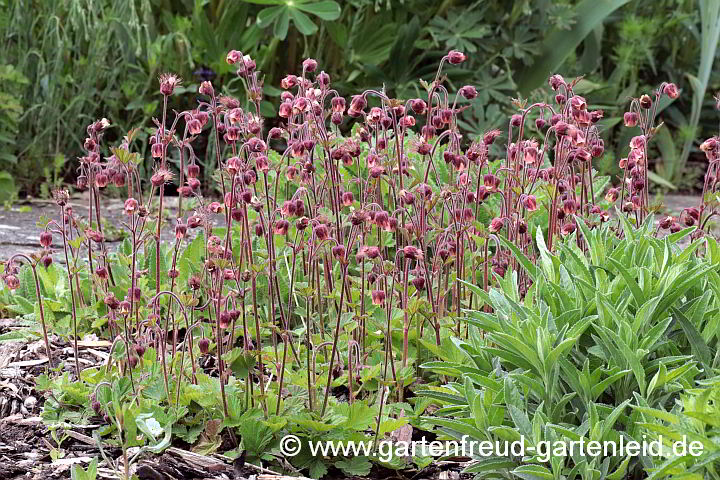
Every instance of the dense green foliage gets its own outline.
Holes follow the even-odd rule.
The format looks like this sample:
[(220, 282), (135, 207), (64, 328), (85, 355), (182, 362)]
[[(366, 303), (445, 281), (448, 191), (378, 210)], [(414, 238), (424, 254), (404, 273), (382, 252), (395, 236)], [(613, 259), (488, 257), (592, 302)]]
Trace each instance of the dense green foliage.
[[(23, 193), (49, 195), (40, 180), (57, 185), (61, 176), (72, 177), (81, 151), (84, 124), (105, 115), (117, 125), (110, 134), (119, 139), (131, 126), (148, 121), (158, 107), (154, 78), (170, 68), (185, 79), (187, 105), (192, 105), (194, 88), (200, 80), (212, 79), (228, 94), (243, 96), (243, 87), (223, 60), (229, 44), (257, 59), (267, 85), (276, 85), (285, 74), (297, 70), (303, 57), (316, 57), (333, 78), (340, 93), (384, 86), (391, 95), (407, 99), (417, 93), (417, 78), (431, 79), (437, 60), (451, 47), (468, 53), (471, 69), (446, 71), (452, 82), (475, 84), (482, 99), (461, 117), (462, 129), (473, 135), (501, 125), (504, 115), (511, 110), (510, 97), (527, 96), (552, 73), (588, 76), (579, 92), (605, 111), (606, 139), (613, 145), (625, 146), (627, 138), (616, 129), (626, 98), (665, 80), (674, 81), (687, 94), (663, 113), (664, 120), (677, 127), (675, 136), (663, 132), (659, 151), (652, 159), (657, 174), (683, 188), (698, 188), (698, 167), (685, 163), (695, 150), (695, 141), (716, 129), (716, 118), (702, 109), (713, 103), (708, 93), (720, 89), (720, 78), (711, 69), (716, 56), (718, 6), (714, 0), (659, 0), (651, 2), (616, 0), (598, 8), (597, 2), (568, 0), (478, 1), (393, 0), (305, 1), (288, 8), (283, 1), (171, 0), (66, 0), (54, 2), (4, 0), (0, 2), (0, 52), (4, 99), (0, 107), (0, 137), (4, 166)], [(280, 91), (268, 87), (264, 115), (272, 115)], [(599, 167), (606, 173), (618, 173), (611, 158)]]

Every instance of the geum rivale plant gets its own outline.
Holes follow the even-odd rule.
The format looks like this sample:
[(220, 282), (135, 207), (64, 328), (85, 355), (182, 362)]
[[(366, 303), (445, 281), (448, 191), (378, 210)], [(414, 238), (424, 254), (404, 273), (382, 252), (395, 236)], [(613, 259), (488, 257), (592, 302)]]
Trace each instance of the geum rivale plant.
[[(119, 145), (104, 151), (103, 134), (110, 124), (104, 118), (89, 125), (76, 188), (88, 191), (88, 216), (83, 218), (72, 209), (67, 191), (54, 192), (60, 218), (47, 222), (43, 244), (49, 251), (54, 236), (62, 241), (67, 282), (51, 293), (42, 279), (36, 282), (38, 303), (55, 294), (67, 302), (52, 301), (53, 319), (64, 315), (72, 320), (71, 336), (75, 343), (75, 377), (96, 388), (110, 369), (127, 381), (110, 383), (124, 392), (117, 396), (143, 406), (142, 398), (164, 401), (166, 423), (181, 422), (186, 431), (195, 428), (183, 411), (211, 416), (250, 445), (245, 422), (265, 421), (266, 431), (253, 444), (271, 449), (273, 435), (304, 425), (310, 429), (335, 422), (345, 400), (378, 421), (350, 423), (375, 439), (388, 432), (388, 416), (413, 410), (415, 383), (438, 379), (418, 370), (417, 358), (438, 356), (448, 337), (471, 337), (463, 309), (470, 308), (497, 316), (494, 287), (509, 287), (517, 301), (534, 300), (539, 284), (535, 263), (546, 265), (554, 251), (572, 247), (577, 256), (596, 254), (582, 240), (605, 223), (604, 234), (628, 239), (630, 220), (639, 224), (648, 217), (647, 142), (653, 134), (654, 114), (642, 97), (632, 104), (644, 132), (632, 142), (622, 185), (601, 199), (607, 179), (598, 178), (591, 165), (605, 150), (596, 125), (603, 115), (573, 91), (576, 84), (553, 74), (554, 103), (516, 103), (520, 111), (509, 120), (505, 146), (497, 145), (503, 133), (495, 129), (468, 143), (457, 126), (462, 111), (478, 94), (472, 85), (451, 93), (442, 74), (444, 64), (460, 65), (467, 57), (455, 50), (444, 56), (433, 81), (424, 85), (427, 97), (404, 100), (388, 97), (383, 90), (366, 90), (347, 101), (332, 88), (330, 79), (311, 58), (303, 62), (301, 75), (287, 75), (281, 83), (280, 125), (267, 129), (261, 113), (262, 79), (252, 58), (233, 50), (226, 56), (246, 88), (246, 102), (222, 94), (208, 81), (200, 83), (197, 109), (171, 113), (169, 104), (181, 80), (171, 73), (159, 77), (163, 108), (149, 139), (155, 168), (148, 182), (139, 175), (143, 158), (133, 147), (139, 131), (130, 131)], [(108, 250), (102, 228), (102, 192), (111, 184), (125, 192), (123, 225), (130, 235), (116, 253)], [(77, 336), (91, 330), (112, 340), (112, 358), (105, 369), (79, 369)], [(217, 199), (202, 197), (199, 162), (193, 145), (203, 135), (213, 146)], [(160, 242), (167, 216), (165, 187), (176, 180), (179, 199), (172, 246)], [(13, 258), (3, 274), (10, 289), (24, 288), (23, 276)], [(545, 402), (558, 401), (553, 369), (540, 372), (547, 386)], [(619, 212), (619, 225), (609, 221), (608, 205), (621, 197), (629, 219)], [(90, 397), (92, 409), (110, 421), (109, 410), (98, 398), (105, 388)], [(568, 348), (584, 330), (578, 326), (558, 338)], [(41, 260), (45, 268), (56, 269), (47, 250)], [(656, 95), (675, 95), (672, 84), (665, 84)], [(345, 135), (349, 116), (355, 123)], [(409, 420), (395, 419), (396, 427)]]

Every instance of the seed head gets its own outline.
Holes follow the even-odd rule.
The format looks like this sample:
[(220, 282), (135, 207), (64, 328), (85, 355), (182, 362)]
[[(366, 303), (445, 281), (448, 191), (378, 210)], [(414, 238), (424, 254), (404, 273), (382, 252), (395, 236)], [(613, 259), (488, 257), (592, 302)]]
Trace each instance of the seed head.
[(175, 88), (181, 84), (181, 78), (174, 74), (166, 73), (159, 76), (160, 89), (160, 93), (165, 96), (169, 96), (173, 94)]

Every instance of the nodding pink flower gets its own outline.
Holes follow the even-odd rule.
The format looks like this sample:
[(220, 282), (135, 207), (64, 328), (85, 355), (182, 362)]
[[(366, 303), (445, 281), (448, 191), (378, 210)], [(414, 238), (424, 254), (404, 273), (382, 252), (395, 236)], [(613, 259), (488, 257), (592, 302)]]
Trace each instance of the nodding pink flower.
[(93, 130), (98, 133), (109, 127), (110, 123), (106, 118), (102, 118), (102, 119), (95, 121), (91, 126), (92, 130)]
[(229, 281), (235, 279), (235, 274), (232, 268), (225, 268), (223, 271), (223, 279)]
[(359, 261), (366, 259), (374, 259), (380, 257), (380, 251), (379, 247), (375, 246), (361, 246), (358, 250), (356, 257)]
[(572, 215), (574, 214), (576, 210), (576, 205), (577, 207), (575, 200), (568, 198), (570, 199), (566, 199), (563, 203), (563, 212), (567, 215)]
[(566, 103), (567, 99), (565, 95), (563, 94), (558, 94), (556, 95), (555, 96), (555, 100), (558, 105), (563, 105)]
[(415, 195), (411, 192), (407, 190), (401, 190), (399, 193), (399, 197), (401, 201), (404, 205), (413, 205), (415, 202)]
[(459, 91), (459, 94), (465, 98), (469, 100), (476, 98), (478, 93), (475, 87), (470, 85), (465, 85), (467, 86), (463, 86)]
[(371, 122), (376, 123), (380, 121), (380, 120), (383, 116), (383, 110), (379, 107), (372, 107), (369, 112), (367, 116), (368, 120)]
[(592, 159), (592, 154), (586, 149), (578, 149), (574, 152), (575, 154), (575, 159), (580, 162), (590, 162)]
[(353, 205), (354, 201), (354, 196), (352, 192), (346, 191), (342, 193), (342, 202), (343, 206), (348, 207)]
[(290, 216), (294, 216), (296, 212), (296, 205), (294, 201), (290, 200), (288, 201), (284, 201), (281, 210), (282, 215), (286, 217)]
[(415, 126), (416, 122), (415, 117), (408, 115), (404, 115), (406, 116), (401, 117), (399, 122), (402, 126), (406, 127), (410, 127)]
[(136, 213), (138, 206), (138, 201), (133, 198), (129, 198), (125, 201), (124, 206), (124, 213), (127, 215), (131, 215), (135, 213)]
[(561, 235), (566, 236), (567, 236), (573, 233), (576, 229), (576, 225), (572, 222), (567, 222), (569, 223), (564, 224), (561, 229)]
[(384, 291), (380, 290), (372, 290), (371, 295), (373, 305), (380, 306), (384, 305), (385, 299), (386, 299), (386, 295)]
[(641, 107), (647, 110), (651, 108), (652, 106), (652, 100), (649, 95), (645, 94), (640, 97), (639, 102)]
[(466, 222), (471, 222), (475, 220), (475, 215), (472, 209), (467, 207), (463, 209), (463, 220)]
[(417, 152), (418, 153), (422, 155), (426, 155), (430, 154), (432, 150), (432, 146), (427, 142), (423, 139), (422, 139), (415, 142), (414, 147), (414, 148)]
[(264, 227), (262, 223), (259, 222), (254, 225), (255, 235), (258, 237), (263, 237), (265, 232), (265, 231)]
[(408, 245), (403, 248), (403, 253), (405, 257), (411, 260), (423, 260), (424, 256), (422, 250), (412, 245)]
[(587, 126), (591, 123), (592, 119), (591, 114), (586, 110), (573, 110), (572, 113), (573, 118), (579, 126)]
[(314, 72), (317, 68), (317, 61), (311, 58), (308, 58), (303, 61), (302, 66), (303, 66), (303, 70), (307, 72)]
[(225, 193), (224, 198), (224, 205), (229, 208), (234, 208), (237, 202), (237, 196), (234, 195), (232, 191), (230, 191)]
[(187, 125), (188, 129), (188, 132), (192, 135), (197, 135), (201, 133), (203, 128), (203, 125), (201, 121), (195, 118), (194, 118), (189, 121)]
[(456, 172), (464, 172), (468, 166), (468, 162), (467, 158), (463, 155), (453, 155), (451, 164), (452, 163), (453, 167)]
[(322, 71), (317, 75), (316, 79), (319, 86), (320, 85), (323, 89), (327, 89), (330, 85), (330, 78), (329, 74), (324, 71)]
[(188, 166), (187, 173), (187, 177), (190, 178), (196, 178), (198, 177), (200, 173), (200, 169), (198, 165), (196, 164), (191, 164)]
[(291, 114), (293, 109), (293, 104), (289, 101), (285, 101), (280, 104), (278, 111), (278, 115), (283, 118), (289, 118)]
[(226, 58), (226, 62), (231, 65), (232, 65), (236, 63), (242, 59), (242, 53), (236, 50), (230, 50), (227, 55)]
[(304, 216), (305, 212), (305, 207), (304, 203), (302, 199), (299, 198), (295, 200), (295, 215), (299, 217), (300, 217)]
[(535, 164), (538, 158), (538, 148), (536, 143), (532, 142), (527, 142), (524, 151), (524, 163), (530, 165)]
[(587, 103), (584, 97), (578, 95), (574, 95), (570, 100), (570, 105), (573, 110), (586, 110), (587, 106)]
[(47, 248), (51, 246), (53, 238), (52, 233), (45, 231), (40, 234), (40, 243), (42, 247)]
[(105, 171), (100, 171), (102, 172), (97, 173), (95, 177), (95, 183), (98, 188), (102, 188), (106, 187), (109, 183), (110, 179), (108, 175)]
[(169, 96), (173, 94), (175, 88), (180, 85), (181, 79), (177, 75), (173, 74), (166, 73), (159, 76), (160, 90), (161, 94), (165, 96)]
[(541, 117), (540, 117), (535, 120), (535, 122), (536, 128), (539, 130), (543, 129), (546, 125), (546, 123), (547, 123), (545, 119)]
[(591, 148), (591, 153), (592, 157), (597, 158), (598, 158), (603, 155), (604, 151), (604, 140), (600, 139), (594, 143)]
[(414, 277), (411, 281), (412, 285), (419, 291), (424, 291), (425, 289), (425, 278), (421, 276), (416, 276), (418, 277)]
[(675, 221), (675, 219), (671, 216), (666, 216), (665, 218), (661, 219), (659, 223), (659, 227), (666, 230), (670, 228)]
[(281, 87), (286, 90), (290, 89), (298, 85), (298, 77), (294, 75), (290, 74), (286, 75), (281, 81)]
[(118, 301), (113, 293), (110, 293), (104, 297), (104, 302), (106, 306), (113, 310), (117, 309), (120, 305), (120, 302)]
[(18, 278), (14, 275), (4, 275), (3, 279), (7, 287), (11, 290), (17, 290), (20, 286), (20, 282)]
[(553, 74), (549, 79), (549, 85), (554, 92), (556, 90), (561, 86), (565, 85), (565, 81), (563, 77), (562, 76), (558, 74)]
[(423, 197), (427, 200), (431, 200), (433, 192), (431, 187), (429, 185), (422, 183), (423, 184), (418, 184), (416, 188), (417, 193)]
[(157, 141), (151, 145), (151, 156), (154, 158), (160, 158), (163, 156), (164, 148), (162, 142)]
[(483, 177), (483, 183), (487, 190), (493, 192), (497, 189), (499, 182), (499, 181), (498, 177), (493, 174), (485, 174)]
[(421, 99), (417, 98), (416, 99), (412, 99), (409, 103), (411, 110), (417, 115), (421, 115), (425, 113), (427, 108), (426, 102)]
[(338, 96), (336, 96), (332, 98), (331, 103), (332, 112), (339, 113), (343, 114), (346, 108), (346, 102), (345, 98)]
[(255, 70), (256, 66), (256, 62), (248, 55), (244, 55), (242, 58), (243, 65), (238, 69), (238, 73), (242, 73), (247, 72), (249, 73)]
[(447, 58), (449, 63), (454, 65), (459, 64), (463, 62), (467, 59), (467, 56), (463, 53), (459, 51), (455, 50), (451, 50), (447, 55)]
[(568, 135), (570, 130), (572, 126), (561, 120), (554, 125), (555, 131), (558, 136), (563, 136)]
[(383, 211), (378, 211), (380, 212), (376, 212), (373, 221), (379, 228), (387, 228), (389, 219), (389, 216), (387, 212)]
[(374, 166), (376, 167), (371, 167), (369, 170), (369, 174), (371, 178), (375, 178), (376, 179), (383, 175), (385, 172), (385, 168), (382, 166)]
[(716, 137), (712, 137), (707, 139), (703, 142), (701, 144), (699, 147), (700, 150), (706, 153), (712, 150), (713, 150), (717, 149), (720, 144), (720, 143)]
[(267, 150), (267, 146), (263, 140), (257, 137), (251, 137), (246, 144), (251, 152), (259, 153), (260, 152), (264, 152)]
[(230, 313), (226, 311), (222, 312), (221, 312), (218, 318), (218, 324), (221, 329), (225, 329), (229, 327), (231, 323), (232, 319), (232, 317)]
[(243, 181), (247, 186), (252, 185), (256, 183), (257, 181), (257, 176), (254, 170), (248, 170), (243, 173)]
[(583, 130), (572, 125), (571, 124), (568, 130), (568, 134), (572, 142), (573, 146), (580, 147), (585, 146), (586, 142), (586, 138), (585, 134)]
[(104, 240), (104, 235), (100, 232), (88, 228), (85, 231), (86, 236), (91, 240), (96, 243), (102, 243)]
[(519, 114), (514, 114), (513, 116), (512, 114), (510, 121), (510, 125), (514, 127), (520, 127), (522, 124), (523, 117)]
[(352, 97), (349, 109), (348, 110), (348, 114), (352, 117), (359, 117), (367, 105), (367, 102), (363, 95), (356, 95)]
[(625, 112), (623, 118), (625, 127), (635, 127), (638, 123), (638, 116), (636, 112)]
[(440, 119), (440, 122), (433, 122), (436, 128), (441, 128), (452, 120), (453, 111), (448, 108), (444, 108), (440, 111), (440, 115), (435, 117)]
[(631, 149), (636, 150), (641, 150), (645, 147), (646, 143), (646, 139), (644, 135), (640, 135), (632, 138), (629, 145)]
[(317, 239), (322, 242), (328, 238), (329, 238), (329, 231), (328, 227), (324, 224), (319, 224), (313, 228), (313, 232), (314, 232)]
[(532, 212), (537, 210), (537, 204), (536, 197), (533, 195), (525, 195), (523, 198), (523, 205), (526, 209), (527, 210)]
[(43, 255), (41, 259), (41, 264), (47, 269), (53, 262), (52, 256), (50, 255)]
[(202, 222), (202, 218), (198, 215), (193, 215), (188, 218), (187, 224), (189, 228), (193, 229), (198, 227), (201, 226)]
[(618, 189), (613, 187), (609, 189), (605, 196), (605, 200), (611, 203), (614, 203), (619, 197), (619, 193)]
[(489, 230), (491, 233), (495, 233), (499, 231), (503, 228), (504, 224), (504, 220), (502, 218), (496, 217), (494, 218), (493, 218), (489, 226)]
[(346, 250), (344, 246), (342, 245), (337, 245), (333, 247), (332, 246), (331, 252), (333, 256), (337, 261), (342, 262), (344, 263), (346, 259)]
[(499, 129), (494, 129), (487, 132), (483, 135), (483, 143), (487, 146), (488, 146), (494, 143), (495, 139), (502, 133)]
[(175, 228), (175, 238), (179, 240), (184, 239), (187, 233), (187, 225), (178, 221)]
[(120, 313), (125, 315), (129, 313), (131, 308), (131, 304), (128, 300), (124, 300), (119, 303), (118, 307), (120, 311)]
[(266, 174), (269, 170), (269, 161), (267, 156), (263, 154), (259, 155), (258, 154), (255, 158), (256, 168), (261, 172)]
[(198, 89), (198, 93), (202, 95), (213, 96), (214, 92), (214, 89), (211, 82), (209, 81), (203, 81), (200, 85)]
[(211, 202), (208, 207), (209, 211), (215, 214), (220, 214), (223, 210), (223, 205), (216, 201), (215, 202)]
[(289, 227), (289, 222), (286, 220), (278, 220), (274, 222), (273, 227), (273, 233), (276, 235), (286, 235), (288, 231)]

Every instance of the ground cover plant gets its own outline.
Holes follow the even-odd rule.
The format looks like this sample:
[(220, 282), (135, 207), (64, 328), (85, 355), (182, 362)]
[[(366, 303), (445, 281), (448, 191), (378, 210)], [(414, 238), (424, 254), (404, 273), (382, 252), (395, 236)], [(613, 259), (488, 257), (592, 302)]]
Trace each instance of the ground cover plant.
[[(676, 455), (665, 448), (658, 457), (501, 457), (468, 459), (467, 473), (491, 477), (613, 479), (629, 476), (718, 478), (717, 395), (720, 249), (708, 229), (715, 214), (720, 142), (716, 136), (700, 145), (709, 162), (702, 203), (656, 222), (648, 184), (649, 144), (663, 126), (657, 120), (658, 104), (679, 94), (671, 82), (629, 101), (623, 124), (634, 133), (618, 164), (623, 174), (613, 179), (599, 175), (592, 162), (605, 154), (597, 126), (604, 114), (574, 92), (580, 81), (550, 76), (553, 103), (518, 101), (505, 131), (491, 130), (470, 140), (459, 129), (458, 114), (479, 95), (471, 84), (452, 90), (443, 73), (447, 65), (462, 66), (467, 55), (454, 49), (442, 57), (433, 82), (422, 82), (423, 98), (396, 99), (381, 89), (366, 90), (345, 100), (313, 58), (281, 81), (280, 127), (263, 128), (263, 78), (251, 57), (233, 49), (226, 56), (246, 89), (246, 102), (223, 94), (208, 80), (199, 84), (196, 107), (173, 111), (173, 98), (183, 81), (169, 72), (158, 79), (162, 107), (152, 125), (130, 131), (118, 144), (107, 145), (102, 137), (112, 121), (104, 118), (88, 124), (75, 187), (87, 193), (88, 216), (73, 211), (67, 189), (53, 191), (58, 216), (43, 220), (42, 251), (35, 256), (15, 255), (5, 264), (3, 302), (13, 312), (35, 322), (51, 366), (36, 384), (46, 395), (42, 419), (59, 431), (73, 424), (102, 422), (92, 433), (98, 445), (118, 447), (123, 454), (106, 460), (122, 477), (131, 478), (136, 460), (174, 444), (312, 478), (343, 475), (375, 476), (389, 468), (409, 478), (433, 463), (433, 456), (312, 455), (309, 441), (407, 440), (421, 436), (513, 440), (523, 435), (529, 446), (548, 439), (619, 439), (665, 434), (667, 440), (689, 433), (703, 440), (704, 456)], [(108, 246), (103, 228), (103, 193), (110, 184), (125, 192), (123, 228), (129, 233), (116, 252)], [(112, 341), (107, 363), (86, 367), (79, 363), (78, 342), (90, 334)], [(209, 172), (214, 184), (204, 185), (194, 147), (202, 138), (214, 145)], [(49, 334), (68, 339), (75, 353), (70, 365), (57, 363)], [(137, 136), (148, 134), (154, 169), (143, 177)], [(296, 457), (281, 456), (280, 438), (295, 434), (302, 448)], [(170, 219), (165, 189), (173, 183), (179, 192), (178, 208)], [(168, 222), (174, 226), (175, 242), (161, 243), (160, 232)]]

